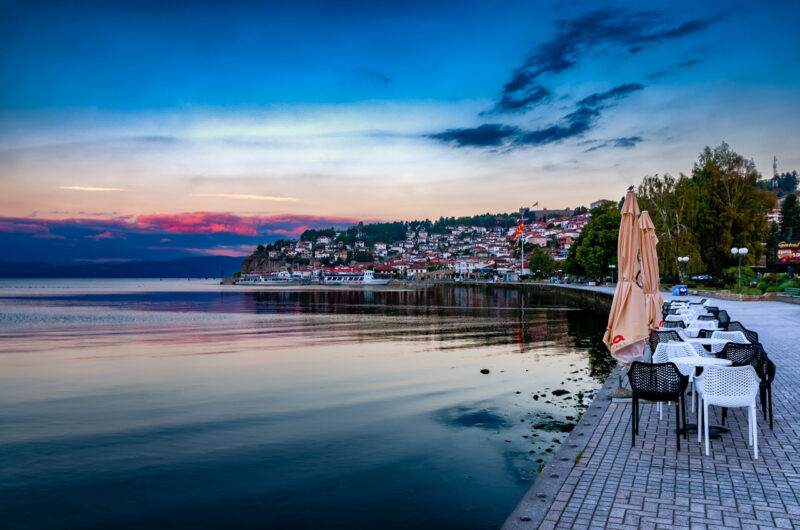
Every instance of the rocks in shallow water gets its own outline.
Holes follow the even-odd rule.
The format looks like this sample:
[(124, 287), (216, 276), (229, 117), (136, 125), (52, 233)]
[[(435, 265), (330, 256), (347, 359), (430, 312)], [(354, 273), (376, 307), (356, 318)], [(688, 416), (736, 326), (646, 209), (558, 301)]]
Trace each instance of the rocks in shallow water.
[(542, 422), (531, 425), (535, 429), (540, 429), (549, 432), (571, 432), (574, 428), (574, 424), (561, 422), (556, 420), (549, 420), (551, 421)]
[(567, 390), (563, 389), (559, 389), (552, 391), (552, 394), (556, 396), (560, 396), (571, 393)]
[(489, 374), (490, 372), (490, 370), (486, 368), (480, 370), (480, 373), (485, 374)]
[(538, 395), (534, 395), (533, 398), (535, 400), (539, 400), (539, 396)]
[(566, 418), (569, 422), (570, 421), (574, 420), (574, 417), (572, 416), (566, 416)]

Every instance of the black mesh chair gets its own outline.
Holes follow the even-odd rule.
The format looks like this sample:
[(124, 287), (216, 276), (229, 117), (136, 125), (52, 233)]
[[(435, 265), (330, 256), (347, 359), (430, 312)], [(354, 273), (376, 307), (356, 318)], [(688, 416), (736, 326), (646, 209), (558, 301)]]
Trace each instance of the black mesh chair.
[(772, 400), (771, 385), (776, 373), (776, 366), (769, 358), (765, 357), (762, 361), (761, 367), (756, 369), (757, 374), (761, 380), (760, 385), (760, 396), (762, 407), (762, 411), (765, 420), (769, 418), (770, 431), (773, 429), (773, 421)]
[[(772, 402), (771, 385), (776, 373), (776, 366), (768, 357), (763, 347), (760, 343), (749, 344), (727, 343), (719, 354), (719, 357), (730, 360), (733, 366), (741, 366), (752, 365), (760, 380), (760, 397), (764, 419), (769, 419), (771, 431), (773, 427)], [(728, 412), (724, 408), (723, 413), (723, 424)]]
[(696, 319), (699, 321), (715, 321), (718, 319), (713, 315), (701, 315)]
[(682, 329), (686, 328), (685, 322), (681, 320), (677, 321), (664, 321), (663, 326), (664, 328), (671, 329), (678, 328)]
[(634, 361), (627, 374), (630, 383), (632, 394), (632, 446), (635, 446), (635, 437), (638, 433), (639, 421), (639, 399), (648, 400), (654, 402), (674, 402), (676, 407), (676, 415), (677, 427), (676, 431), (677, 449), (680, 450), (680, 435), (682, 431), (686, 438), (685, 419), (685, 394), (689, 378), (681, 374), (674, 363), (665, 363), (651, 364)]
[(726, 310), (722, 310), (717, 313), (718, 326), (724, 330), (727, 330), (727, 327), (730, 321), (730, 318)]
[(757, 332), (748, 329), (743, 326), (740, 322), (736, 321), (729, 322), (727, 327), (727, 331), (741, 331), (745, 336), (749, 342), (754, 343), (759, 343), (759, 337)]
[(713, 333), (714, 333), (714, 330), (700, 329), (698, 332), (697, 337), (700, 338), (711, 338)]
[(720, 310), (718, 306), (706, 306), (705, 308), (707, 312), (711, 314), (716, 315)]
[(658, 344), (673, 341), (677, 341), (682, 342), (683, 340), (676, 331), (668, 330), (665, 331), (661, 330), (652, 330), (649, 335), (648, 341), (652, 353), (655, 353)]

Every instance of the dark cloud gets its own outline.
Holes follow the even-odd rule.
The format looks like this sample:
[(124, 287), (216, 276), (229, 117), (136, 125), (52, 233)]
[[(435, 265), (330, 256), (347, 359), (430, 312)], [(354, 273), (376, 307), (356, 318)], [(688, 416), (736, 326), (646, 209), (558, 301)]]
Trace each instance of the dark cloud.
[(638, 83), (622, 84), (604, 92), (591, 94), (578, 102), (573, 111), (564, 116), (560, 123), (533, 130), (523, 130), (518, 127), (500, 124), (485, 124), (474, 128), (450, 129), (442, 133), (430, 135), (430, 137), (446, 143), (453, 143), (459, 147), (540, 146), (580, 136), (592, 128), (604, 109), (612, 106), (615, 102), (645, 88)]
[(358, 71), (362, 74), (370, 78), (378, 81), (382, 83), (387, 83), (391, 81), (391, 78), (387, 76), (380, 72), (367, 68), (362, 68)]
[(247, 255), (259, 244), (287, 237), (297, 237), (308, 228), (348, 227), (355, 224), (358, 219), (323, 216), (285, 214), (254, 216), (246, 216), (217, 212), (193, 212), (193, 213), (141, 215), (129, 221), (117, 218), (91, 219), (74, 218), (64, 219), (20, 218), (0, 217), (0, 248), (4, 249), (6, 259), (67, 264), (82, 260), (98, 261), (142, 259), (151, 260), (165, 260), (197, 255), (221, 255), (236, 256)]
[(621, 137), (612, 139), (605, 141), (584, 151), (589, 152), (605, 148), (624, 148), (629, 149), (634, 147), (644, 139), (639, 136), (633, 136), (629, 137)]
[(513, 96), (507, 93), (503, 95), (498, 105), (502, 108), (507, 111), (524, 109), (533, 106), (533, 105), (550, 99), (551, 93), (548, 89), (540, 85), (533, 85), (528, 87), (523, 91), (516, 93)]
[(520, 130), (516, 127), (499, 124), (486, 124), (473, 128), (449, 129), (444, 132), (430, 135), (428, 137), (447, 143), (453, 143), (460, 147), (472, 146), (475, 147), (490, 147), (503, 145), (508, 139), (519, 135)]
[(636, 12), (620, 9), (602, 9), (573, 18), (562, 19), (556, 22), (557, 33), (553, 39), (540, 45), (530, 52), (523, 65), (514, 70), (511, 78), (505, 85), (495, 108), (497, 112), (519, 112), (540, 103), (547, 98), (535, 96), (546, 93), (549, 97), (549, 91), (537, 81), (543, 74), (556, 75), (574, 67), (589, 50), (610, 46), (623, 47), (630, 55), (665, 41), (702, 31), (722, 17), (720, 16), (686, 21), (675, 27), (668, 27), (663, 13), (655, 11), (642, 11)]
[(687, 68), (695, 65), (701, 62), (701, 61), (702, 60), (694, 58), (696, 59), (691, 59), (680, 63), (678, 66), (680, 68)]
[(668, 73), (665, 71), (658, 71), (649, 74), (645, 77), (649, 80), (655, 80), (665, 76)]
[(621, 85), (602, 93), (596, 93), (581, 100), (578, 105), (582, 107), (597, 107), (610, 100), (616, 100), (621, 99), (632, 93), (643, 89), (645, 87), (638, 83), (631, 83)]

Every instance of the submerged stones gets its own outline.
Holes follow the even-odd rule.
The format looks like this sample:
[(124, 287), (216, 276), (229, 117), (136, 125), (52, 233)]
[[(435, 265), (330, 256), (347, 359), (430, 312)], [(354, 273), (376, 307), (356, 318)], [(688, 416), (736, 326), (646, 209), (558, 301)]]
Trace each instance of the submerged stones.
[(566, 394), (570, 394), (570, 392), (568, 390), (564, 389), (559, 389), (552, 391), (552, 393), (555, 396), (561, 396)]
[(546, 421), (540, 422), (531, 426), (535, 429), (549, 432), (571, 432), (574, 428), (574, 424), (565, 422), (562, 422), (555, 419), (551, 419)]
[(486, 368), (482, 369), (480, 371), (481, 374), (489, 374), (490, 372), (490, 370)]

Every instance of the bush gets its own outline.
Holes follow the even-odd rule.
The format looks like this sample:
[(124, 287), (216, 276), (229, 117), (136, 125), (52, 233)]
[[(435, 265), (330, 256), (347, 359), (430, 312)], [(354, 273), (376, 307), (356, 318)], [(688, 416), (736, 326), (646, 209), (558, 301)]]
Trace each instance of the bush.
[[(723, 270), (722, 273), (722, 277), (726, 284), (732, 288), (730, 289), (738, 288), (739, 274), (739, 269), (736, 265)], [(741, 267), (741, 276), (742, 286), (747, 286), (755, 277), (755, 272), (749, 267), (743, 266), (745, 267)]]
[(787, 280), (783, 282), (777, 287), (776, 292), (784, 292), (788, 288), (800, 288), (800, 281), (796, 278), (791, 280)]

